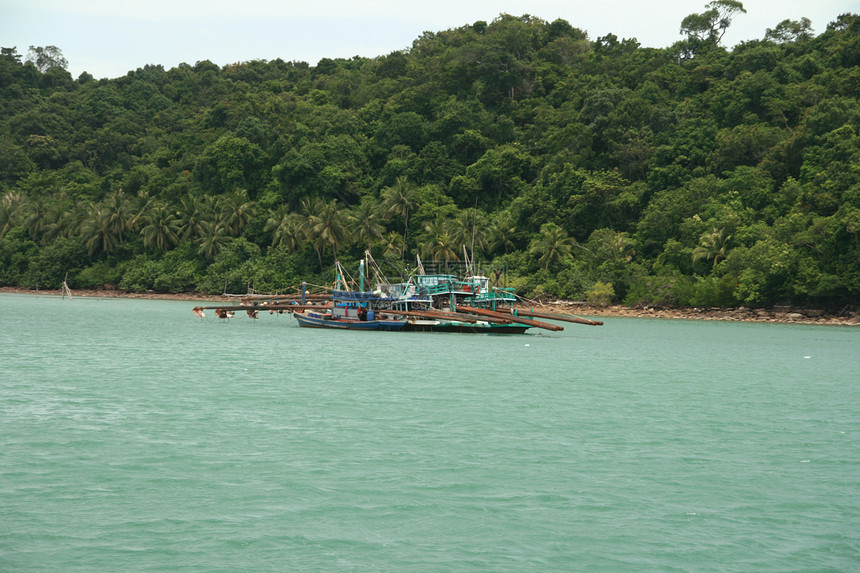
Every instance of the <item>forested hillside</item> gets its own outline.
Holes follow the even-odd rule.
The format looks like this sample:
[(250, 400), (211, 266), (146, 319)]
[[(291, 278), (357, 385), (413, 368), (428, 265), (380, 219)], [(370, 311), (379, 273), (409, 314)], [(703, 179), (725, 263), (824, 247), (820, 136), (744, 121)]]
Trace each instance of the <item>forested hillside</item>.
[[(57, 289), (66, 275), (72, 289), (111, 286), (136, 291), (273, 292), (295, 287), (302, 280), (330, 283), (335, 256), (350, 267), (367, 248), (394, 273), (398, 262), (460, 260), (465, 244), (491, 268), (507, 268), (507, 282), (525, 296), (688, 306), (795, 304), (841, 306), (860, 300), (860, 15), (845, 14), (815, 36), (806, 20), (777, 22), (763, 39), (725, 48), (720, 42), (724, 21), (707, 12), (684, 19), (682, 40), (662, 50), (610, 35), (594, 39), (565, 21), (509, 16), (417, 37), (411, 49), (372, 59), (322, 60), (314, 67), (302, 62), (252, 61), (219, 67), (208, 61), (168, 69), (149, 65), (116, 79), (72, 78), (58, 49), (3, 49), (0, 59), (0, 284)], [(740, 3), (722, 1), (708, 5), (715, 10)]]

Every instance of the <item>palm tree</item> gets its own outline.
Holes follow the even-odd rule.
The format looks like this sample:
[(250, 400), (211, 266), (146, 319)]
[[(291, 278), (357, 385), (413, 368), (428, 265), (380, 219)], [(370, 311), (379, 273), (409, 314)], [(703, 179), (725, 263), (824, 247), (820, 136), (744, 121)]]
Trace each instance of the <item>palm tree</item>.
[(305, 197), (300, 201), (301, 219), (297, 227), (297, 231), (305, 240), (313, 245), (317, 253), (321, 270), (322, 268), (322, 260), (321, 249), (323, 246), (318, 237), (316, 231), (318, 222), (325, 207), (325, 203), (322, 199), (314, 197)]
[(484, 222), (485, 217), (483, 212), (476, 209), (470, 210), (466, 209), (459, 212), (454, 219), (449, 222), (448, 229), (453, 242), (459, 249), (465, 246), (471, 254), (476, 248), (483, 249), (486, 242), (487, 235)]
[(404, 220), (404, 241), (408, 236), (408, 221), (409, 213), (417, 204), (415, 200), (416, 189), (408, 180), (406, 176), (396, 177), (394, 185), (384, 189), (382, 193), (382, 206), (387, 216), (392, 216), (399, 215)]
[(488, 245), (487, 250), (492, 253), (502, 248), (507, 255), (509, 248), (516, 248), (512, 240), (515, 235), (517, 230), (512, 215), (507, 211), (501, 211), (494, 219), (491, 224), (488, 234)]
[(15, 226), (15, 217), (16, 213), (15, 208), (0, 201), (0, 240)]
[(49, 243), (60, 237), (65, 236), (65, 225), (67, 221), (66, 213), (67, 209), (62, 203), (52, 203), (47, 207), (44, 224), (42, 228), (41, 239), (41, 244)]
[(432, 221), (426, 222), (424, 226), (424, 230), (421, 236), (421, 253), (424, 258), (436, 261), (443, 261), (447, 264), (449, 260), (459, 260), (459, 250), (460, 246), (451, 233), (452, 225), (450, 221), (446, 221), (440, 217)]
[(532, 240), (529, 248), (529, 252), (539, 257), (538, 261), (544, 269), (548, 269), (551, 265), (560, 261), (570, 256), (574, 242), (567, 234), (565, 230), (553, 223), (546, 223), (541, 227), (539, 236)]
[(442, 216), (438, 216), (436, 219), (424, 222), (422, 230), (418, 232), (417, 236), (418, 248), (418, 254), (426, 260), (431, 257), (432, 247), (438, 237), (442, 235), (446, 232), (446, 228), (445, 221)]
[(626, 232), (617, 232), (614, 237), (611, 246), (614, 252), (616, 253), (626, 261), (624, 262), (631, 262), (636, 253), (635, 246), (635, 241), (628, 236)]
[(705, 259), (707, 261), (713, 260), (712, 268), (716, 266), (720, 260), (725, 259), (729, 250), (728, 243), (732, 238), (732, 234), (726, 234), (724, 229), (713, 228), (711, 232), (705, 233), (700, 236), (699, 245), (693, 252), (692, 257), (694, 261)]
[(224, 246), (232, 240), (227, 234), (222, 227), (213, 223), (207, 223), (203, 234), (198, 241), (200, 245), (197, 253), (207, 259), (213, 259), (222, 251)]
[(187, 196), (180, 201), (180, 207), (178, 211), (179, 237), (182, 240), (193, 240), (203, 236), (207, 229), (207, 224), (212, 222), (213, 216), (210, 205), (206, 201), (202, 201), (194, 196)]
[(88, 209), (86, 217), (82, 223), (79, 231), (81, 238), (84, 242), (90, 256), (96, 253), (106, 252), (109, 255), (118, 244), (117, 237), (112, 231), (110, 227), (110, 223), (111, 217), (104, 207), (99, 205), (93, 205)]
[(346, 240), (347, 234), (346, 230), (344, 213), (337, 204), (337, 200), (335, 199), (325, 203), (316, 216), (312, 228), (313, 235), (322, 247), (322, 252), (325, 253), (326, 246), (331, 245), (334, 254), (334, 258), (337, 259), (337, 250)]
[(0, 240), (15, 226), (19, 210), (22, 200), (20, 195), (10, 191), (0, 198)]
[(255, 202), (249, 200), (248, 194), (246, 190), (241, 190), (228, 197), (221, 203), (220, 218), (220, 224), (225, 230), (233, 236), (239, 236), (243, 228), (253, 219), (255, 212)]
[(89, 205), (86, 201), (76, 201), (63, 211), (57, 224), (60, 228), (59, 235), (68, 238), (79, 235), (81, 228), (88, 216)]
[(102, 203), (101, 212), (102, 224), (108, 232), (116, 236), (120, 245), (123, 241), (123, 234), (132, 231), (140, 213), (135, 214), (132, 205), (121, 189), (105, 199)]
[(179, 243), (180, 225), (173, 211), (162, 203), (156, 203), (143, 215), (142, 220), (144, 226), (141, 230), (144, 246), (148, 248), (157, 248), (167, 251), (172, 247)]
[(382, 240), (383, 248), (384, 248), (383, 255), (386, 259), (402, 259), (406, 246), (403, 235), (395, 231), (392, 231), (383, 236)]
[(21, 218), (20, 222), (33, 241), (40, 241), (43, 235), (50, 223), (50, 217), (48, 205), (42, 197), (33, 199), (25, 200), (21, 208)]
[(288, 205), (280, 205), (276, 211), (272, 211), (265, 224), (264, 232), (272, 232), (272, 246), (284, 245), (291, 252), (295, 251), (301, 243), (301, 235), (299, 228), (301, 221), (301, 215), (289, 211)]
[(350, 230), (356, 241), (369, 246), (382, 239), (384, 228), (380, 221), (379, 205), (369, 197), (364, 197), (359, 205), (351, 209), (347, 214), (347, 218)]

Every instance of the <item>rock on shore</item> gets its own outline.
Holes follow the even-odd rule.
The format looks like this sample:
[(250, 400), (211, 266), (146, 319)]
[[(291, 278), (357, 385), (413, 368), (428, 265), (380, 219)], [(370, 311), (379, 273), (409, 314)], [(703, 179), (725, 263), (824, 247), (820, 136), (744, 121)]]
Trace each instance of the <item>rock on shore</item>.
[(648, 306), (636, 307), (617, 305), (601, 307), (568, 301), (550, 301), (539, 306), (550, 312), (559, 312), (589, 316), (632, 317), (649, 318), (765, 322), (812, 324), (853, 325), (860, 326), (860, 312), (856, 309), (847, 309), (839, 314), (827, 313), (820, 309), (800, 309), (791, 307), (777, 306), (769, 309), (740, 307), (734, 308), (661, 308)]

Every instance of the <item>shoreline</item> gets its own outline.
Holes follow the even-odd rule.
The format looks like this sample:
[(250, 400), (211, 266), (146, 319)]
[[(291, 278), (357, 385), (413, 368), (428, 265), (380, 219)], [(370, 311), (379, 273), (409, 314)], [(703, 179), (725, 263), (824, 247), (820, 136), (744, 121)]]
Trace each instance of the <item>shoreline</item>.
[[(536, 304), (520, 303), (517, 307), (582, 316), (672, 319), (779, 323), (860, 326), (860, 311), (856, 310), (847, 311), (841, 315), (826, 313), (818, 309), (804, 309), (789, 307), (775, 307), (771, 309), (739, 307), (735, 308), (681, 309), (677, 308), (631, 307), (620, 305), (613, 305), (602, 307), (568, 301), (550, 301)], [(87, 290), (72, 290), (73, 297), (101, 298), (126, 298), (164, 300), (175, 300), (193, 302), (217, 302), (234, 300), (238, 295), (217, 295), (198, 293), (161, 293), (149, 292), (139, 293), (116, 290)], [(34, 290), (17, 287), (0, 287), (0, 294), (12, 294), (62, 296), (61, 289)]]

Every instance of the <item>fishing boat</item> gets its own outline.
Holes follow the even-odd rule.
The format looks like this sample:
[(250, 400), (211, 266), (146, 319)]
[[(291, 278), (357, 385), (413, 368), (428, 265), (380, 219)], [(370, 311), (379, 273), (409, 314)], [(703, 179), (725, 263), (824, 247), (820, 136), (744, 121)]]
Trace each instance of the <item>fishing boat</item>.
[[(359, 281), (350, 280), (339, 261), (335, 261), (336, 279), (330, 294), (308, 294), (306, 283), (302, 283), (301, 293), (291, 295), (243, 297), (239, 305), (224, 305), (194, 308), (195, 315), (205, 318), (204, 309), (214, 309), (218, 318), (231, 318), (235, 311), (245, 310), (250, 318), (257, 318), (260, 311), (290, 313), (301, 327), (353, 330), (521, 334), (533, 327), (554, 331), (564, 330), (560, 325), (534, 320), (540, 318), (594, 325), (603, 323), (566, 315), (542, 313), (515, 307), (516, 298), (513, 289), (490, 286), (489, 278), (475, 273), (471, 264), (467, 268), (467, 276), (461, 279), (453, 274), (427, 274), (418, 258), (418, 272), (410, 274), (401, 282), (393, 283), (387, 280), (367, 251), (359, 264)], [(367, 290), (370, 283), (377, 285), (371, 290)], [(373, 277), (372, 282), (367, 279), (368, 271)]]
[(403, 329), (408, 319), (384, 312), (381, 303), (382, 297), (372, 292), (365, 291), (365, 263), (363, 259), (360, 263), (360, 285), (357, 291), (350, 290), (340, 261), (336, 261), (337, 275), (334, 289), (331, 296), (331, 306), (324, 308), (304, 308), (291, 312), (300, 326), (314, 328), (327, 328), (359, 330), (395, 331)]
[[(417, 256), (417, 270), (403, 282), (393, 283), (379, 279), (375, 293), (381, 297), (380, 303), (390, 312), (404, 312), (408, 317), (405, 331), (522, 334), (531, 326), (516, 322), (509, 317), (476, 316), (473, 312), (457, 312), (458, 305), (493, 310), (512, 309), (516, 299), (513, 289), (492, 287), (489, 278), (473, 273), (471, 262), (465, 254), (467, 262), (467, 276), (462, 279), (453, 274), (429, 274), (425, 272), (421, 259)], [(366, 253), (368, 264), (377, 279), (382, 276), (370, 253)]]
[(410, 277), (407, 281), (400, 283), (379, 283), (375, 292), (380, 297), (376, 304), (390, 313), (406, 316), (408, 320), (403, 330), (426, 332), (451, 332), (520, 334), (525, 332), (530, 326), (516, 323), (509, 317), (499, 318), (477, 316), (473, 313), (457, 312), (457, 305), (478, 305), (477, 301), (482, 295), (485, 301), (489, 300), (488, 293), (481, 291), (481, 282), (472, 277), (462, 280), (457, 279), (455, 275), (431, 275), (421, 274)]

